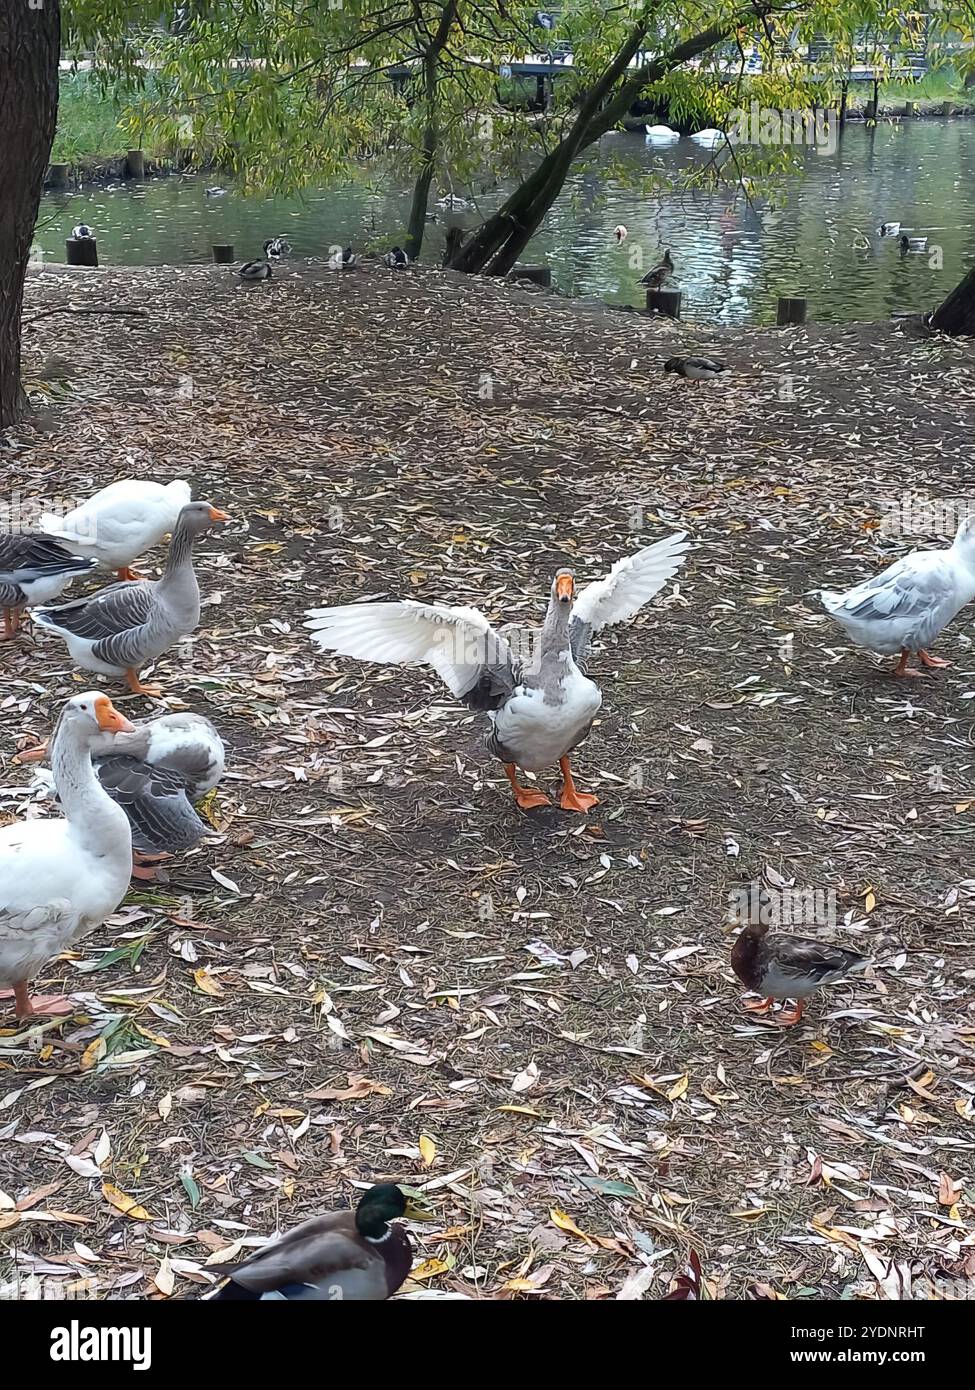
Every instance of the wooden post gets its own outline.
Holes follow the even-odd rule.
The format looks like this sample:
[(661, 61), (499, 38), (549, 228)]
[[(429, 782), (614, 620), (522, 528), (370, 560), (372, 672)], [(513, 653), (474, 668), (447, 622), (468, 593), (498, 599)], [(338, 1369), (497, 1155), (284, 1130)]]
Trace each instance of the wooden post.
[(915, 117), (917, 110), (917, 102), (912, 100), (906, 100), (904, 114), (907, 117)]
[(675, 319), (680, 319), (682, 304), (682, 292), (678, 290), (658, 289), (647, 289), (647, 311), (651, 314), (655, 313)]
[(125, 162), (125, 177), (135, 179), (141, 179), (145, 177), (145, 168), (144, 151), (140, 150), (131, 150), (127, 152)]
[(777, 325), (781, 326), (802, 324), (806, 322), (807, 302), (805, 298), (799, 297), (779, 297), (777, 308)]
[(69, 266), (98, 267), (97, 244), (95, 238), (77, 238), (71, 237), (66, 240), (66, 262)]
[(217, 264), (228, 264), (234, 262), (234, 249), (233, 245), (212, 245), (212, 251), (213, 261)]
[(941, 114), (946, 117), (951, 116), (955, 113), (955, 108), (954, 103), (950, 100), (945, 100), (942, 104), (942, 110)]
[(524, 281), (545, 287), (550, 287), (552, 279), (550, 266), (517, 264), (506, 274), (508, 279), (516, 281)]
[(849, 83), (847, 78), (842, 80), (841, 87), (841, 95), (839, 111), (839, 124), (841, 128), (845, 126), (847, 118), (848, 94)]
[(451, 262), (460, 251), (466, 235), (466, 230), (458, 225), (452, 225), (446, 230), (445, 247), (442, 265), (449, 268)]
[(49, 167), (47, 181), (47, 186), (52, 189), (65, 189), (68, 185), (69, 165), (66, 163), (52, 163)]

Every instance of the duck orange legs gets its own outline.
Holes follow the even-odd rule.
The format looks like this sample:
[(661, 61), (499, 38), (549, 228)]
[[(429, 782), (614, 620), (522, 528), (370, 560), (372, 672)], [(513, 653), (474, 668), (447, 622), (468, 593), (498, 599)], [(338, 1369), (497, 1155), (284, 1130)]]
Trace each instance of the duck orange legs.
[(551, 805), (549, 798), (540, 792), (521, 787), (517, 781), (515, 764), (511, 763), (503, 764), (505, 773), (510, 783), (517, 803), (520, 808), (525, 810), (544, 805)]
[(6, 641), (14, 638), (17, 634), (20, 628), (20, 619), (21, 615), (19, 609), (5, 606), (3, 610), (3, 631), (2, 640)]
[(563, 789), (560, 799), (560, 805), (562, 809), (585, 813), (598, 804), (598, 797), (592, 794), (581, 793), (577, 791), (572, 775), (568, 757), (561, 758), (559, 763), (563, 778)]
[(802, 1018), (805, 1005), (805, 999), (799, 999), (795, 1001), (794, 1008), (788, 1013), (784, 1010), (779, 1013), (776, 1020), (778, 1024), (784, 1027), (789, 1027), (798, 1024)]
[(137, 671), (128, 667), (125, 671), (125, 680), (129, 688), (133, 693), (157, 697), (161, 695), (161, 687), (157, 685), (147, 686), (142, 684)]

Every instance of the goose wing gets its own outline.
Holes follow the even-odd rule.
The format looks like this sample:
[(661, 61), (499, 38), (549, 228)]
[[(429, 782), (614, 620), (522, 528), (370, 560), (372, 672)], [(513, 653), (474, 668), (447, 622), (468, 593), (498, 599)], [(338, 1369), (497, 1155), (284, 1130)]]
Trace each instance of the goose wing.
[(909, 628), (923, 645), (929, 645), (958, 609), (955, 576), (947, 558), (932, 552), (922, 552), (903, 557), (877, 576), (841, 594), (823, 594), (827, 610), (841, 619), (846, 618), (863, 623), (889, 624)]
[(476, 608), (450, 607), (406, 600), (392, 603), (358, 604), (309, 610), (306, 626), (312, 630), (314, 639), (323, 649), (365, 660), (395, 664), (416, 663), (431, 665), (454, 695), (474, 709), (495, 709), (512, 693), (520, 679), (520, 666), (506, 640)]
[(651, 599), (678, 570), (686, 557), (688, 543), (685, 532), (675, 534), (617, 562), (605, 578), (590, 584), (580, 591), (574, 605), (569, 627), (570, 642), (573, 658), (578, 662), (584, 659), (588, 651), (592, 633), (633, 616)]
[(186, 778), (173, 768), (154, 766), (141, 760), (121, 755), (112, 755), (96, 760), (96, 770), (100, 784), (125, 812), (131, 827), (133, 848), (145, 854), (157, 854), (187, 849), (198, 843), (207, 833), (207, 827), (195, 810), (189, 798)]
[(110, 585), (93, 595), (53, 608), (37, 609), (34, 615), (36, 621), (45, 627), (81, 638), (93, 644), (92, 650), (99, 659), (121, 667), (141, 664), (142, 636), (152, 614), (156, 584), (152, 581), (124, 581)]

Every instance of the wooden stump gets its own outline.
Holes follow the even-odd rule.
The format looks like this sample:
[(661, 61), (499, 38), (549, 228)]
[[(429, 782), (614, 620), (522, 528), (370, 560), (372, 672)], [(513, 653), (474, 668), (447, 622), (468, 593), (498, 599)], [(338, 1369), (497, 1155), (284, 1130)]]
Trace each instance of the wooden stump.
[(233, 245), (215, 245), (212, 246), (212, 254), (214, 263), (221, 264), (228, 264), (234, 262), (234, 249)]
[(47, 186), (52, 189), (63, 189), (68, 187), (69, 179), (69, 165), (65, 163), (52, 163), (49, 167), (47, 181)]
[(449, 267), (451, 262), (460, 251), (466, 236), (466, 229), (456, 225), (451, 225), (446, 232), (444, 254), (442, 264), (445, 268)]
[(956, 113), (954, 103), (950, 100), (945, 100), (942, 104), (942, 110), (941, 114), (944, 116), (951, 116)]
[(514, 281), (524, 281), (544, 287), (550, 287), (552, 281), (551, 270), (550, 266), (517, 264), (507, 273), (507, 278)]
[(129, 150), (126, 155), (124, 172), (126, 178), (143, 179), (145, 175), (145, 165), (144, 150)]
[(678, 290), (666, 289), (652, 289), (647, 289), (647, 311), (652, 314), (658, 314), (675, 319), (680, 319), (682, 306), (682, 292)]
[(917, 113), (917, 102), (913, 100), (907, 100), (905, 103), (904, 115), (908, 117), (914, 117)]
[(98, 267), (97, 244), (95, 238), (77, 238), (71, 237), (66, 240), (66, 262), (69, 266)]
[(779, 297), (777, 309), (777, 325), (782, 326), (802, 324), (806, 322), (807, 302), (804, 297)]

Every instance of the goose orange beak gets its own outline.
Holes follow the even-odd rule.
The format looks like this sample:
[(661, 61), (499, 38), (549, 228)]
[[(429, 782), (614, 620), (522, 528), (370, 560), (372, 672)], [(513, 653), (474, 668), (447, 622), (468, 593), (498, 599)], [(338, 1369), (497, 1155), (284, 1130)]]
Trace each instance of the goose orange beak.
[(556, 578), (556, 594), (559, 599), (565, 601), (570, 601), (574, 596), (574, 581), (572, 575), (562, 575)]
[(228, 521), (231, 519), (227, 513), (218, 508), (211, 506), (209, 509), (210, 518), (214, 521)]
[(134, 732), (134, 725), (117, 711), (108, 696), (102, 696), (95, 700), (95, 715), (99, 728), (105, 731), (118, 733), (123, 732)]

